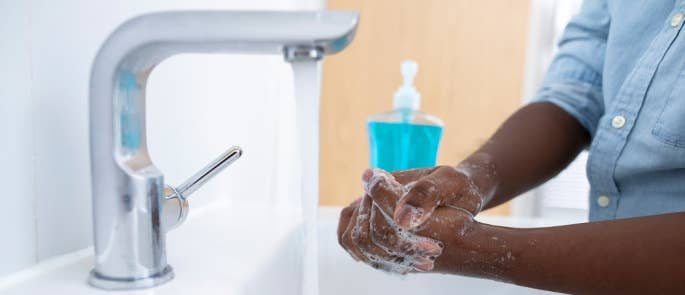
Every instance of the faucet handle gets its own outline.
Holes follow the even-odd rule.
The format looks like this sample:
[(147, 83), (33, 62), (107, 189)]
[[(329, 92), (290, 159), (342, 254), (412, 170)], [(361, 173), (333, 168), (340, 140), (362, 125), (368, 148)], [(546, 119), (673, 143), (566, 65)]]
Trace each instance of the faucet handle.
[(168, 231), (178, 226), (187, 218), (189, 207), (187, 198), (208, 181), (242, 156), (242, 148), (233, 146), (189, 178), (186, 181), (176, 188), (166, 185), (164, 189), (164, 197), (162, 221), (163, 228)]

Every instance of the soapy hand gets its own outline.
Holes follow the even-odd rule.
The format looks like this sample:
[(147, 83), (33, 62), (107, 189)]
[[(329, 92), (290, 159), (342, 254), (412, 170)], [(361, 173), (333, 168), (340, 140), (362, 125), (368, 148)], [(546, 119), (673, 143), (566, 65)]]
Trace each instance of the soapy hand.
[[(439, 166), (431, 168), (401, 171), (394, 173), (396, 178), (407, 182), (407, 192), (401, 196), (392, 215), (395, 221), (404, 229), (413, 229), (424, 223), (431, 215), (435, 209), (441, 206), (464, 210), (475, 216), (482, 208), (488, 194), (482, 193), (471, 177), (472, 166), (461, 165), (456, 167), (448, 166)], [(381, 202), (388, 197), (384, 194), (371, 194), (374, 201)]]
[[(366, 212), (361, 198), (342, 211), (338, 231), (339, 242), (355, 260), (363, 262), (375, 268), (394, 273), (405, 274), (412, 272), (438, 272), (447, 273), (462, 267), (472, 260), (475, 247), (463, 247), (468, 234), (476, 223), (472, 215), (462, 210), (456, 210), (444, 207), (438, 208), (424, 224), (414, 232), (403, 231), (386, 219), (378, 219), (378, 212), (372, 218), (363, 217)], [(461, 258), (451, 252), (462, 253), (468, 253)]]
[[(470, 219), (480, 210), (483, 200), (482, 195), (462, 169), (444, 166), (431, 168), (401, 171), (391, 174), (379, 169), (366, 170), (362, 178), (366, 194), (362, 199), (358, 200), (343, 210), (338, 230), (339, 243), (357, 260), (363, 261), (374, 267), (398, 273), (406, 273), (412, 271), (428, 271), (433, 269), (435, 260), (442, 252), (444, 246), (443, 242), (428, 237), (437, 238), (437, 230), (418, 226), (426, 223), (439, 205), (460, 209), (463, 218)], [(451, 226), (458, 226), (458, 222)], [(421, 236), (422, 232), (428, 236)]]
[[(433, 268), (433, 260), (442, 253), (442, 243), (429, 238), (423, 237), (402, 229), (391, 218), (395, 204), (406, 191), (405, 187), (395, 180), (393, 176), (384, 171), (376, 169), (370, 172), (374, 175), (365, 174), (364, 179), (366, 195), (343, 210), (338, 229), (339, 242), (356, 260), (365, 262), (373, 267), (387, 271), (403, 274), (413, 271), (427, 271)], [(384, 196), (380, 203), (374, 201), (372, 194), (380, 194)]]

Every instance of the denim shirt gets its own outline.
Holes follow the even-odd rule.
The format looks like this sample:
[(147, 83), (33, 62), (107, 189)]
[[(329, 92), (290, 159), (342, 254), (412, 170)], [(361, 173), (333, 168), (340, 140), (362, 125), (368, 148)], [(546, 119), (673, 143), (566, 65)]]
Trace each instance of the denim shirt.
[(579, 14), (575, 16), (567, 26), (559, 43), (559, 50), (548, 71), (545, 81), (533, 101), (549, 101), (575, 117), (592, 136), (586, 172), (590, 183), (590, 220), (595, 221), (685, 211), (685, 33), (682, 28), (685, 20), (685, 0), (585, 0)]

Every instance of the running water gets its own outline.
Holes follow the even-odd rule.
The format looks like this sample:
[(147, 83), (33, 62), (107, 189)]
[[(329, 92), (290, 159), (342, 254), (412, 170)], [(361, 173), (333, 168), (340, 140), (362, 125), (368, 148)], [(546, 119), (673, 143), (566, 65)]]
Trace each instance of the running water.
[(300, 192), (304, 234), (304, 247), (302, 251), (303, 274), (302, 295), (318, 295), (318, 287), (317, 210), (318, 205), (319, 183), (319, 105), (320, 93), (319, 64), (313, 60), (292, 62), (295, 94), (295, 113), (297, 128), (297, 142), (298, 150), (296, 159), (300, 159), (299, 164)]

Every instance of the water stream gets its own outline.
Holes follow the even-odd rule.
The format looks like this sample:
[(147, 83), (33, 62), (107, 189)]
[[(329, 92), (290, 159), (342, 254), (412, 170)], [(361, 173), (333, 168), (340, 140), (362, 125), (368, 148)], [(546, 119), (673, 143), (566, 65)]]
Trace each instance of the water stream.
[(292, 62), (295, 96), (295, 111), (297, 142), (298, 151), (296, 153), (299, 160), (300, 173), (299, 177), (302, 214), (303, 222), (303, 238), (304, 242), (302, 262), (303, 270), (302, 295), (318, 295), (318, 263), (317, 214), (319, 191), (319, 114), (320, 94), (319, 63), (312, 60)]

